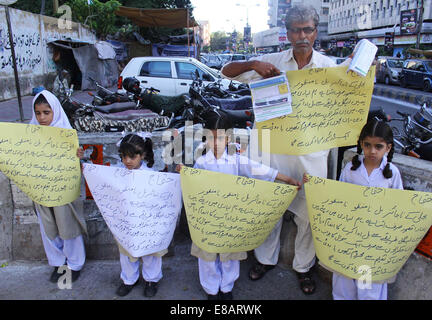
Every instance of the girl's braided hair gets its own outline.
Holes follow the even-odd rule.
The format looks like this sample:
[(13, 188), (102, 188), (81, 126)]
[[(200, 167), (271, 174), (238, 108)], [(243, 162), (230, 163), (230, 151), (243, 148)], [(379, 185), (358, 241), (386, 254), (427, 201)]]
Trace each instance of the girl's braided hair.
[(154, 164), (154, 160), (153, 145), (151, 138), (145, 138), (145, 140), (141, 137), (137, 135), (133, 134), (127, 134), (122, 140), (119, 149), (119, 154), (121, 158), (128, 156), (132, 158), (137, 154), (142, 155), (144, 154), (144, 159), (147, 163), (147, 167), (151, 168)]

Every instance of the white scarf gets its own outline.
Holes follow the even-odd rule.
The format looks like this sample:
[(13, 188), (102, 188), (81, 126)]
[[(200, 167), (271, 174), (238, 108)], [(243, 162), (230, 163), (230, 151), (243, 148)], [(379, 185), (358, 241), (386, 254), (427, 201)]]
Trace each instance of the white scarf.
[(32, 118), (29, 124), (40, 125), (36, 117), (34, 109), (34, 103), (41, 93), (48, 102), (48, 103), (51, 108), (53, 112), (53, 119), (50, 125), (52, 127), (57, 127), (67, 129), (72, 129), (69, 120), (62, 107), (57, 97), (47, 90), (43, 90), (35, 96), (32, 102)]

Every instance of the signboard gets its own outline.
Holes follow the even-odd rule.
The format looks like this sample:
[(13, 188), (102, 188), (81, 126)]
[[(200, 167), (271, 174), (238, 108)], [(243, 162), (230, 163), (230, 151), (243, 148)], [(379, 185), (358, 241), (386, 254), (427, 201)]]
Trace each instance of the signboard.
[(386, 32), (385, 37), (385, 47), (389, 49), (392, 49), (394, 44), (394, 33), (392, 32)]
[(246, 26), (244, 29), (244, 42), (248, 42), (247, 43), (251, 42), (251, 28), (250, 26)]
[(400, 24), (400, 29), (401, 35), (408, 34), (415, 34), (417, 29), (417, 9), (412, 9), (408, 10), (405, 10), (401, 11)]

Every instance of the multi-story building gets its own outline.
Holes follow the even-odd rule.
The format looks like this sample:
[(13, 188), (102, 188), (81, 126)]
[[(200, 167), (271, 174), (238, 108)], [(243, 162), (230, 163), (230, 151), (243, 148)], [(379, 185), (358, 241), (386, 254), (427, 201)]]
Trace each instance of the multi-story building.
[(210, 25), (209, 21), (198, 21), (199, 25), (199, 34), (202, 41), (201, 45), (204, 46), (209, 46), (210, 44), (211, 33), (210, 32)]
[[(412, 0), (410, 1), (402, 0), (330, 0), (328, 27), (328, 37), (326, 38), (333, 47), (333, 51), (337, 51), (337, 54), (342, 54), (343, 48), (351, 45), (351, 40), (365, 38), (380, 47), (386, 46), (386, 36), (388, 53), (395, 55), (407, 47), (411, 47), (420, 44), (432, 44), (432, 9), (431, 4), (432, 0)], [(423, 22), (421, 25), (421, 33), (418, 34), (418, 29), (414, 27), (411, 29), (406, 27), (404, 20), (401, 31), (401, 16), (408, 20), (410, 19), (413, 27), (416, 23), (420, 25), (420, 9), (423, 4)]]
[(317, 47), (327, 47), (328, 36), (327, 29), (329, 9), (330, 0), (268, 0), (269, 9), (268, 12), (269, 17), (268, 22), (270, 29), (254, 35), (254, 47), (259, 48), (267, 47), (266, 48), (272, 47), (275, 51), (279, 47), (280, 41), (279, 42), (280, 28), (285, 28), (285, 19), (286, 13), (293, 5), (300, 4), (312, 5), (316, 9), (320, 16), (320, 22), (318, 28), (318, 37)]

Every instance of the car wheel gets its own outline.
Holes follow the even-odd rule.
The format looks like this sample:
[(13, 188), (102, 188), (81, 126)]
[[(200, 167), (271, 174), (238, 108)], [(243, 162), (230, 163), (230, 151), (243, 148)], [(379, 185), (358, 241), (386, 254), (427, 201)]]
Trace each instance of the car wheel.
[(387, 86), (388, 84), (389, 86), (390, 82), (389, 76), (385, 76), (385, 77), (384, 81)]
[(429, 92), (431, 89), (431, 85), (429, 81), (424, 81), (423, 89), (425, 92)]

